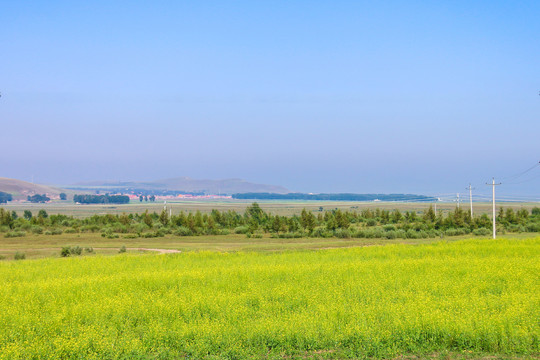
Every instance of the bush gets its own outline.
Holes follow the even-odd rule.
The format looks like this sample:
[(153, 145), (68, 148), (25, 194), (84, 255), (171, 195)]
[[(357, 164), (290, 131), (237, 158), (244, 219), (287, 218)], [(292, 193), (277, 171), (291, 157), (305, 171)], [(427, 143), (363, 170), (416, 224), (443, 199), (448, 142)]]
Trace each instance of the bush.
[(69, 234), (78, 233), (78, 229), (72, 228), (67, 228), (69, 229), (65, 229), (64, 232), (64, 233)]
[(318, 227), (314, 229), (310, 236), (312, 237), (321, 238), (329, 238), (333, 236), (332, 232), (323, 227)]
[(94, 225), (86, 225), (81, 227), (81, 232), (90, 232), (94, 233), (100, 231), (101, 229), (98, 225), (92, 224)]
[(366, 223), (366, 225), (372, 227), (370, 226), (375, 226), (377, 225), (377, 221), (374, 219), (368, 219)]
[(94, 249), (91, 247), (87, 247), (83, 249), (85, 250), (84, 251), (88, 253), (94, 253)]
[(193, 235), (192, 231), (188, 228), (184, 226), (181, 226), (177, 228), (177, 229), (174, 233), (174, 235), (179, 236), (189, 236)]
[(62, 247), (60, 254), (63, 257), (69, 257), (71, 254), (71, 248), (69, 247)]
[(6, 258), (6, 256), (2, 255), (0, 255), (0, 261), (3, 260), (7, 259)]
[(26, 257), (25, 253), (17, 252), (16, 252), (14, 256), (14, 259), (17, 260), (22, 260), (26, 259)]
[(22, 231), (11, 231), (7, 233), (4, 236), (7, 238), (22, 237), (26, 236), (26, 232)]
[(83, 250), (81, 247), (77, 246), (71, 248), (71, 254), (76, 255), (81, 255)]
[(450, 228), (445, 231), (445, 235), (450, 236), (454, 236), (465, 235), (469, 233), (470, 232), (468, 229), (462, 228)]
[(350, 238), (351, 236), (351, 234), (349, 230), (345, 229), (338, 229), (334, 231), (334, 236), (338, 238)]
[(45, 232), (45, 235), (59, 235), (63, 233), (62, 229), (51, 229), (53, 230), (49, 230)]
[(526, 226), (527, 231), (532, 232), (540, 232), (540, 222), (534, 222), (536, 223), (531, 223)]
[(39, 226), (35, 225), (30, 227), (30, 231), (34, 234), (42, 234), (43, 232), (43, 228)]
[(123, 238), (130, 239), (134, 239), (139, 237), (139, 235), (137, 234), (127, 234), (123, 236)]
[(126, 247), (125, 246), (124, 244), (119, 250), (119, 253), (126, 253), (127, 251)]
[(142, 232), (141, 237), (146, 238), (152, 238), (161, 237), (165, 236), (164, 232), (161, 230), (159, 230), (157, 231), (145, 233), (143, 233)]
[(479, 228), (474, 230), (473, 229), (473, 234), (479, 236), (485, 236), (491, 234), (491, 231), (489, 229), (483, 228)]
[(234, 233), (237, 234), (247, 234), (249, 231), (249, 227), (247, 226), (239, 226), (234, 229)]
[(283, 233), (278, 235), (279, 238), (288, 238), (286, 239), (295, 238), (302, 238), (303, 236), (303, 234), (299, 232), (293, 232), (295, 233), (289, 232), (285, 233)]

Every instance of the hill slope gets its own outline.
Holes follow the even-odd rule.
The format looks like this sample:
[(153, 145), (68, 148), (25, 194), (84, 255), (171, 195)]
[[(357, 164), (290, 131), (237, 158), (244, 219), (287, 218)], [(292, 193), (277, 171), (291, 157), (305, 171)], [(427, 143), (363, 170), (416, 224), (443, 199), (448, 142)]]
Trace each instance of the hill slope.
[(59, 194), (66, 191), (62, 189), (50, 186), (37, 184), (32, 184), (32, 183), (16, 179), (0, 177), (0, 191), (12, 194), (14, 200), (19, 200), (26, 199), (28, 195), (41, 194), (45, 194), (51, 198), (59, 198)]

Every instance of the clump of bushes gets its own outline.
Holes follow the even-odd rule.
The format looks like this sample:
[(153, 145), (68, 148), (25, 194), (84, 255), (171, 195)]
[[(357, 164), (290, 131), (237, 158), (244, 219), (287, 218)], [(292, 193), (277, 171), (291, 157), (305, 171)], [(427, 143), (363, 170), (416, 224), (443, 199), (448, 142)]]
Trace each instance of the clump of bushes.
[(126, 246), (124, 245), (120, 247), (119, 252), (120, 253), (126, 253), (127, 251)]
[(7, 232), (4, 236), (7, 238), (23, 237), (26, 236), (26, 232), (22, 231), (9, 231), (11, 232)]
[(63, 231), (62, 229), (51, 229), (53, 230), (48, 230), (43, 234), (48, 235), (60, 235), (64, 232)]
[(479, 236), (486, 236), (492, 233), (491, 232), (489, 229), (483, 228), (479, 228), (474, 230), (473, 229), (473, 234)]
[[(82, 255), (83, 249), (83, 248), (77, 245), (77, 246), (72, 247), (68, 246), (67, 247), (63, 247), (60, 254), (63, 257), (68, 257), (72, 255), (78, 255), (78, 256)], [(93, 253), (93, 248), (89, 247), (84, 249), (84, 251), (91, 253)]]
[(174, 231), (174, 235), (179, 236), (192, 236), (193, 234), (193, 232), (187, 227), (183, 226), (179, 226), (175, 232)]
[(42, 234), (43, 232), (43, 228), (37, 225), (35, 225), (30, 227), (30, 231), (34, 234)]
[(26, 259), (26, 254), (21, 252), (20, 252), (17, 251), (14, 256), (14, 259), (17, 260), (22, 260)]

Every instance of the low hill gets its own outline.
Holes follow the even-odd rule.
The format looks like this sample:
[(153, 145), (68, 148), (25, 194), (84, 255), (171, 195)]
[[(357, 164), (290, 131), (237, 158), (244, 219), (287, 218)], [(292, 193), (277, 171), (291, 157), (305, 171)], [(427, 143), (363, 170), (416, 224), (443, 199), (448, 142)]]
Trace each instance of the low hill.
[(153, 191), (176, 191), (190, 193), (221, 194), (248, 193), (256, 192), (275, 193), (284, 194), (290, 191), (282, 186), (252, 183), (241, 179), (225, 179), (219, 180), (197, 179), (186, 177), (179, 177), (177, 178), (172, 178), (146, 182), (124, 182), (96, 181), (80, 183), (67, 187), (73, 189), (80, 189), (87, 188), (109, 190), (114, 190), (141, 189)]
[(52, 199), (58, 199), (60, 193), (65, 192), (67, 193), (66, 190), (59, 188), (46, 185), (34, 184), (24, 181), (16, 179), (6, 178), (0, 177), (0, 191), (4, 192), (9, 193), (13, 196), (13, 200), (25, 200), (28, 195), (41, 194), (45, 194)]

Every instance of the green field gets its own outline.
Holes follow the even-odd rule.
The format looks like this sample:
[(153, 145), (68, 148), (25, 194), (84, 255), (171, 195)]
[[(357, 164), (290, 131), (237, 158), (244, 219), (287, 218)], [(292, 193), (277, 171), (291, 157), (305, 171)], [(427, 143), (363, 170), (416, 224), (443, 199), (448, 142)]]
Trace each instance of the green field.
[(367, 358), (421, 357), (458, 358), (538, 358), (540, 351), (540, 260), (540, 238), (518, 239), (443, 241), (420, 245), (395, 245), (313, 251), (266, 252), (189, 252), (178, 254), (133, 256), (127, 254), (106, 257), (98, 256), (0, 262), (0, 359), (216, 359)]

